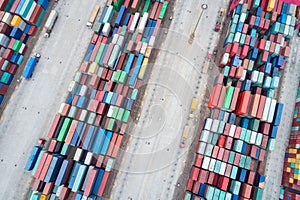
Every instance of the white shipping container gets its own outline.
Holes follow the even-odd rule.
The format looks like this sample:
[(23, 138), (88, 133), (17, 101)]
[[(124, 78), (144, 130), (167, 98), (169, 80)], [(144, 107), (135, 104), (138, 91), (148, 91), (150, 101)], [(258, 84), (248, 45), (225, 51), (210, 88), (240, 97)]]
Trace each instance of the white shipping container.
[(264, 50), (267, 51), (271, 50), (270, 49), (271, 43), (271, 41), (267, 40), (265, 46)]
[(79, 121), (81, 121), (85, 122), (87, 114), (88, 114), (88, 111), (87, 110), (83, 110), (82, 109), (81, 114), (79, 118)]
[(229, 118), (229, 114), (231, 114), (229, 112), (225, 112), (224, 115), (223, 121), (226, 121), (227, 122)]
[(201, 142), (198, 149), (197, 153), (200, 154), (202, 154), (203, 155), (205, 151), (206, 145), (206, 143), (202, 142)]
[(69, 85), (68, 90), (68, 92), (74, 93), (74, 89), (76, 85), (77, 87), (77, 83), (73, 80), (72, 80)]
[(219, 174), (224, 175), (225, 173), (227, 164), (225, 162), (221, 162), (221, 166), (220, 169)]
[(236, 32), (234, 38), (234, 42), (239, 42), (241, 37), (241, 33), (240, 32)]
[(112, 40), (112, 42), (110, 43), (116, 44), (118, 40), (119, 36), (119, 34), (114, 34)]
[(212, 125), (213, 120), (211, 118), (207, 118), (205, 122), (204, 129), (206, 130), (210, 130)]
[(144, 43), (143, 41), (142, 46), (140, 51), (142, 55), (143, 54), (144, 55), (146, 51), (147, 47), (147, 43), (145, 41)]
[(63, 185), (60, 186), (59, 185), (55, 194), (55, 196), (59, 197), (62, 191), (62, 188), (65, 186)]
[(30, 19), (37, 4), (34, 0), (30, 9), (25, 18), (26, 21), (30, 21), (28, 20)]
[(278, 88), (279, 87), (279, 83), (280, 79), (278, 76), (276, 76), (272, 78), (271, 84), (271, 88), (274, 89)]
[(251, 81), (252, 83), (256, 83), (258, 80), (258, 78), (259, 72), (255, 70), (253, 71), (252, 72), (251, 77)]
[(155, 43), (155, 36), (151, 36), (149, 40), (149, 46), (152, 46), (153, 47)]
[(215, 133), (217, 133), (220, 121), (216, 119), (214, 119), (212, 124), (211, 131)]
[(73, 160), (78, 161), (79, 161), (82, 153), (83, 152), (82, 149), (78, 148), (77, 147)]
[(115, 108), (115, 106), (110, 105), (109, 108), (107, 115), (107, 117), (112, 117), (113, 112)]
[(84, 161), (84, 164), (89, 165), (90, 165), (93, 157), (93, 153), (92, 152), (88, 152)]
[(200, 137), (200, 141), (208, 143), (206, 142), (208, 142), (209, 132), (210, 131), (204, 130), (203, 130)]
[(202, 164), (201, 168), (202, 167), (204, 169), (208, 170), (208, 169), (210, 162), (211, 159), (208, 157), (204, 156)]
[(0, 33), (0, 45), (6, 48), (8, 47), (10, 40), (10, 38), (4, 34), (2, 33)]
[(27, 24), (26, 23), (24, 20), (20, 20), (20, 22), (18, 26), (19, 29), (23, 31), (25, 30)]
[(274, 99), (271, 100), (270, 109), (268, 113), (267, 123), (268, 121), (268, 123), (272, 123), (275, 111), (277, 101)]
[(23, 54), (23, 52), (26, 46), (23, 42), (18, 52), (21, 54)]
[(246, 77), (247, 71), (248, 70), (243, 70), (241, 78), (238, 80), (243, 81), (244, 81)]
[(148, 19), (148, 14), (146, 11), (140, 21), (140, 22), (138, 26), (138, 32), (142, 34), (143, 34), (146, 24), (146, 23)]
[(262, 84), (264, 79), (264, 73), (263, 72), (259, 72), (258, 79), (257, 83), (260, 84)]
[(221, 64), (222, 65), (226, 65), (228, 63), (229, 57), (229, 53), (224, 53), (222, 57)]
[(123, 48), (124, 42), (124, 36), (120, 35), (119, 36), (116, 44), (120, 46), (121, 50)]
[(291, 24), (292, 16), (291, 15), (287, 15), (286, 25), (290, 25)]
[(209, 165), (209, 166), (208, 170), (211, 171), (213, 171), (215, 166), (216, 160), (216, 159), (211, 158)]
[(58, 111), (59, 114), (62, 114), (63, 110), (64, 106), (65, 108), (66, 103), (61, 103), (61, 104)]
[(246, 19), (247, 14), (245, 13), (241, 13), (239, 20), (239, 21), (244, 23)]
[(109, 36), (111, 29), (110, 23), (105, 23), (102, 30), (103, 35), (107, 37)]
[[(289, 25), (285, 25), (284, 31), (283, 35), (286, 36), (289, 34)], [(283, 46), (282, 44), (281, 46)]]
[(135, 14), (130, 27), (129, 30), (132, 34), (134, 32), (138, 22), (140, 14), (138, 12), (136, 13)]
[(7, 25), (11, 25), (10, 24), (13, 17), (13, 15), (11, 13), (7, 12), (6, 11), (1, 21), (7, 24)]
[(213, 148), (214, 146), (211, 144), (207, 144), (206, 147), (205, 151), (205, 155), (211, 157)]
[(269, 138), (267, 146), (267, 150), (272, 151), (274, 150), (275, 144), (275, 138)]
[(85, 85), (82, 85), (81, 89), (79, 93), (80, 96), (86, 96), (88, 89), (89, 88)]
[(255, 144), (256, 140), (257, 132), (253, 131), (251, 133), (250, 142), (248, 143), (252, 144)]
[(262, 121), (267, 121), (268, 117), (268, 115), (271, 103), (271, 98), (269, 98), (267, 97), (266, 99), (264, 108), (263, 113), (261, 120)]
[(255, 145), (260, 146), (261, 145), (262, 137), (263, 137), (262, 133), (257, 133), (255, 144)]
[(229, 135), (230, 137), (234, 137), (234, 136), (236, 129), (236, 125), (232, 125), (230, 126)]

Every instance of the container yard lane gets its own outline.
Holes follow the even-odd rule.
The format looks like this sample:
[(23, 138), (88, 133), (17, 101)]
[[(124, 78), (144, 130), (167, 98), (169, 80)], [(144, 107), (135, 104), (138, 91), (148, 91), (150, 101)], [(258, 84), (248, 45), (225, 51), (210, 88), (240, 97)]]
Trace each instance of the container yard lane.
[[(294, 107), (297, 89), (300, 77), (300, 41), (299, 37), (295, 34), (292, 40), (291, 50), (291, 60), (284, 71), (284, 75), (282, 79), (282, 87), (279, 93), (279, 101), (284, 104), (284, 107), (282, 117), (283, 124), (279, 127), (277, 139), (274, 150), (268, 155), (267, 160), (265, 172), (267, 176), (264, 195), (263, 199), (279, 199), (279, 188), (281, 184), (281, 178), (283, 170), (283, 162), (285, 154), (285, 150), (288, 144), (290, 134), (291, 126), (291, 118), (293, 114)], [(275, 166), (274, 163), (281, 163)]]
[(22, 79), (6, 108), (2, 116), (0, 123), (1, 136), (0, 137), (0, 174), (1, 178), (0, 185), (0, 199), (4, 199), (8, 200), (15, 199), (23, 199), (28, 187), (26, 187), (31, 179), (30, 174), (24, 171), (24, 167), (33, 145), (35, 145), (38, 138), (42, 136), (46, 137), (50, 124), (62, 101), (68, 86), (74, 74), (82, 59), (93, 32), (92, 30), (86, 27), (86, 23), (94, 6), (100, 2), (95, 0), (83, 1), (64, 0), (59, 2), (55, 8), (58, 12), (59, 16), (52, 32), (50, 38), (43, 38), (43, 31), (33, 51), (42, 55), (31, 79), (27, 80)]
[[(165, 41), (162, 41), (157, 58), (155, 63), (152, 63), (153, 67), (141, 106), (141, 111), (138, 117), (138, 121), (130, 133), (131, 137), (128, 142), (128, 146), (121, 161), (118, 174), (111, 193), (110, 199), (171, 199), (175, 188), (178, 187), (177, 181), (183, 169), (187, 154), (188, 148), (195, 133), (200, 115), (199, 110), (206, 87), (207, 74), (201, 73), (202, 68), (206, 55), (216, 42), (217, 34), (213, 32), (218, 9), (226, 6), (226, 2), (202, 1), (190, 1), (178, 0), (175, 3), (171, 26), (169, 30), (165, 29), (160, 30), (160, 34), (167, 34)], [(195, 111), (191, 111), (191, 105), (193, 97), (198, 98), (198, 104)], [(193, 41), (189, 44), (190, 34), (195, 30), (195, 36)], [(201, 9), (201, 4), (205, 4), (209, 7), (205, 10)], [(185, 148), (180, 148), (181, 142), (185, 139)], [(187, 135), (182, 135), (185, 127), (188, 127)], [(200, 23), (195, 28), (198, 18)], [(170, 20), (168, 13), (166, 20)]]

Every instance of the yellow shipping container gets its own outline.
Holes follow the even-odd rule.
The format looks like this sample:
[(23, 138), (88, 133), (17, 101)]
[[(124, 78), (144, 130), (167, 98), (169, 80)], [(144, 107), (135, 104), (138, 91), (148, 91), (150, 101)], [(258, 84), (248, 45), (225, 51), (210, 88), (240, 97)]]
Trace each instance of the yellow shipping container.
[(288, 160), (288, 163), (291, 163), (292, 161), (291, 162), (292, 158), (288, 158), (287, 162)]
[(294, 181), (294, 179), (293, 178), (289, 178), (289, 183), (293, 183)]
[(288, 151), (288, 153), (292, 154), (296, 154), (297, 153), (297, 149), (290, 148)]
[(267, 12), (268, 10), (269, 12), (273, 10), (274, 9), (276, 0), (269, 0), (267, 8)]
[(291, 168), (289, 167), (287, 167), (286, 170), (287, 172), (291, 172)]
[(152, 48), (153, 47), (149, 46), (146, 48), (145, 57), (148, 58), (149, 58), (151, 54)]
[(291, 161), (292, 163), (296, 163), (296, 159), (294, 158), (292, 158)]
[(90, 74), (95, 74), (97, 71), (99, 67), (99, 64), (95, 62), (91, 63), (90, 65), (87, 73)]
[(47, 200), (47, 196), (42, 194), (40, 197), (40, 200)]
[(294, 179), (299, 180), (299, 175), (298, 174), (294, 174)]
[(296, 154), (297, 163), (298, 162), (300, 161), (297, 159), (300, 159), (300, 154)]
[(139, 79), (143, 80), (145, 74), (148, 64), (148, 58), (144, 58), (142, 65), (139, 72), (138, 77)]
[(18, 27), (22, 19), (20, 19), (22, 18), (16, 15), (15, 14), (11, 22), (11, 25), (15, 27)]

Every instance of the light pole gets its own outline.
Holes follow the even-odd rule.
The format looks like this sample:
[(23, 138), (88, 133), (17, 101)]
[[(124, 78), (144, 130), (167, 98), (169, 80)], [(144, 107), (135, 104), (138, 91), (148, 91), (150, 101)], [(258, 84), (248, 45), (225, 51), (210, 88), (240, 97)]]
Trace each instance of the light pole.
[(195, 37), (195, 32), (198, 25), (202, 16), (204, 9), (205, 11), (208, 7), (208, 5), (206, 4), (202, 4), (201, 7), (202, 9), (196, 24), (191, 34), (190, 33), (189, 43), (191, 44), (193, 41)]

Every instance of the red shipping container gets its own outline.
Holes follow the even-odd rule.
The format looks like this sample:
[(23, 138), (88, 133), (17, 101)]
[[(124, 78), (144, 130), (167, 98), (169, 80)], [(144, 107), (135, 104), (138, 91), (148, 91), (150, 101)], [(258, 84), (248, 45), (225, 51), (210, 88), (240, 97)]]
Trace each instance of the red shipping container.
[(152, 19), (154, 19), (156, 11), (158, 7), (159, 2), (155, 2), (153, 6), (151, 11), (150, 16), (149, 18)]
[(242, 48), (241, 54), (240, 57), (242, 59), (246, 58), (248, 54), (249, 50), (249, 46), (248, 45), (244, 45)]
[[(236, 87), (235, 86), (234, 91), (231, 102), (230, 106), (229, 111), (234, 111), (236, 108), (238, 98), (240, 90), (241, 89)], [(241, 68), (240, 66), (239, 68)]]
[(254, 94), (253, 97), (253, 99), (251, 103), (253, 105), (251, 105), (249, 114), (250, 116), (255, 118), (257, 113), (260, 100), (260, 95), (256, 94)]
[(53, 138), (57, 128), (59, 120), (61, 119), (61, 115), (57, 114), (56, 114), (51, 126), (47, 136), (49, 138)]
[(220, 176), (218, 184), (218, 188), (224, 191), (228, 191), (227, 190), (229, 183), (229, 178), (224, 176)]
[(112, 155), (112, 157), (116, 157), (120, 147), (123, 137), (122, 135), (118, 135), (118, 136), (115, 147), (114, 148)]
[(220, 95), (218, 101), (217, 108), (221, 109), (223, 105), (223, 104), (226, 94), (227, 87), (226, 86), (222, 86), (222, 91), (221, 89)]
[(228, 76), (230, 78), (234, 78), (235, 76), (235, 72), (236, 74), (237, 67), (231, 66), (230, 69)]
[(259, 51), (264, 51), (265, 46), (266, 44), (266, 40), (262, 39), (259, 41), (258, 47)]
[(49, 145), (48, 150), (50, 152), (54, 152), (57, 144), (58, 143), (57, 140), (53, 139), (52, 139)]
[(194, 165), (200, 168), (201, 164), (202, 164), (203, 156), (204, 155), (196, 154)]
[(191, 191), (193, 186), (193, 182), (195, 182), (190, 178), (189, 177), (186, 188), (187, 191)]
[(240, 138), (240, 134), (242, 129), (241, 127), (237, 126), (235, 130), (234, 137), (235, 138), (239, 139)]
[(225, 53), (230, 53), (231, 52), (232, 44), (231, 43), (227, 43), (225, 47)]
[(242, 196), (246, 198), (250, 198), (251, 196), (252, 186), (245, 183), (242, 183), (241, 192), (240, 190), (241, 196)]
[(251, 93), (250, 91), (244, 91), (241, 93), (240, 94), (238, 106), (236, 112), (236, 114), (241, 115), (245, 115), (247, 113), (248, 105), (250, 101)]
[(222, 161), (227, 163), (228, 162), (229, 154), (229, 150), (224, 149), (226, 150), (224, 150), (224, 155)]
[(266, 97), (265, 96), (261, 96), (260, 99), (259, 105), (256, 117), (259, 119), (263, 118), (262, 117), (263, 112), (266, 99)]
[(238, 42), (234, 42), (231, 49), (230, 53), (230, 57), (232, 57), (237, 54), (238, 50), (239, 44)]
[(222, 135), (220, 135), (219, 138), (217, 145), (220, 147), (224, 147), (226, 139), (226, 136)]
[(95, 169), (92, 169), (90, 174), (89, 175), (88, 181), (87, 183), (83, 194), (85, 195), (83, 196), (89, 196), (91, 193), (96, 179), (98, 172), (98, 170), (94, 168)]
[(38, 178), (39, 180), (44, 181), (45, 178), (51, 162), (53, 157), (53, 155), (49, 154), (46, 159), (42, 168), (40, 174)]
[(103, 177), (99, 188), (97, 194), (98, 196), (102, 196), (104, 192), (107, 182), (108, 178), (109, 178), (110, 172), (105, 171)]
[(66, 144), (70, 144), (72, 140), (74, 134), (76, 130), (77, 126), (79, 122), (75, 120), (73, 120), (71, 124), (68, 132), (66, 136), (65, 141)]
[(195, 181), (193, 187), (192, 192), (196, 194), (198, 194), (200, 186), (201, 183), (199, 181)]

